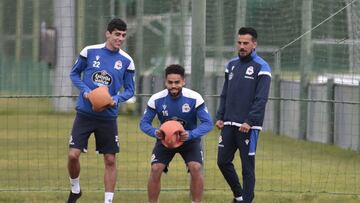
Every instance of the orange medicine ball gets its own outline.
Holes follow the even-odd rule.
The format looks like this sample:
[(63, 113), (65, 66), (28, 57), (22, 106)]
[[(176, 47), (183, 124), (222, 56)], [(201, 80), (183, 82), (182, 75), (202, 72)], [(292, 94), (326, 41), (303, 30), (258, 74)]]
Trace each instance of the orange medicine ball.
[(160, 131), (164, 132), (165, 138), (161, 140), (162, 144), (166, 147), (171, 149), (176, 148), (182, 145), (184, 141), (180, 141), (180, 133), (184, 132), (185, 130), (181, 124), (180, 122), (174, 120), (170, 120), (165, 122), (160, 126)]
[(112, 104), (112, 99), (109, 93), (108, 87), (106, 86), (101, 86), (91, 91), (88, 95), (89, 101), (91, 102), (93, 111), (98, 112), (104, 111), (107, 108)]

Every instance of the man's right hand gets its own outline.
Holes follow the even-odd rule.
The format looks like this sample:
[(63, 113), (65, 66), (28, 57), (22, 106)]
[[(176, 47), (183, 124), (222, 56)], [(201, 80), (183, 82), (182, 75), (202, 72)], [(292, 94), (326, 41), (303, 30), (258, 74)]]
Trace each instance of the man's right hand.
[(89, 100), (89, 95), (88, 97), (89, 93), (90, 92), (84, 92), (83, 97), (88, 100)]
[(161, 140), (165, 138), (165, 136), (164, 132), (160, 130), (156, 130), (155, 133), (157, 138)]
[(217, 120), (215, 124), (218, 129), (222, 129), (224, 126), (224, 122), (221, 120)]

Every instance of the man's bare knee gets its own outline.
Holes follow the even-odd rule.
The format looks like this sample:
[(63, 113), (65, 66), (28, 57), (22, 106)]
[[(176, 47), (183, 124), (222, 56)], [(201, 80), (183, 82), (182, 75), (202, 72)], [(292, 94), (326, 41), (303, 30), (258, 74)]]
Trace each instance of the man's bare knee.
[(81, 153), (81, 151), (77, 149), (70, 149), (68, 153), (68, 160), (71, 162), (78, 161)]
[(188, 165), (189, 170), (191, 175), (193, 175), (197, 176), (202, 174), (202, 165), (200, 163), (194, 162), (189, 162)]

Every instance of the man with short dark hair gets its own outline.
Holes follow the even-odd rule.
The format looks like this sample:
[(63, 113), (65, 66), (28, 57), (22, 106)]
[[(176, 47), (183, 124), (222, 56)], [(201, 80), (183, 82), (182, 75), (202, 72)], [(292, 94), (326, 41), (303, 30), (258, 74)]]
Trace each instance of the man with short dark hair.
[[(267, 103), (271, 79), (271, 70), (267, 62), (257, 55), (255, 49), (257, 45), (257, 33), (255, 29), (250, 27), (241, 27), (238, 32), (237, 49), (238, 47), (238, 56), (230, 60), (227, 65), (225, 71), (225, 79), (221, 95), (219, 108), (216, 117), (217, 118), (216, 125), (221, 131), (218, 147), (218, 158), (217, 163), (225, 179), (229, 185), (233, 193), (234, 197), (233, 202), (238, 202), (251, 203), (254, 197), (255, 177), (255, 155), (258, 136), (263, 124), (266, 103)], [(243, 187), (241, 185), (232, 161), (237, 150), (239, 150), (242, 165)]]
[[(202, 201), (203, 189), (203, 176), (202, 172), (203, 154), (200, 137), (205, 135), (212, 129), (213, 125), (212, 120), (202, 96), (198, 93), (185, 87), (185, 71), (183, 67), (177, 64), (172, 64), (167, 67), (165, 71), (165, 89), (151, 96), (149, 100), (144, 114), (140, 122), (140, 126), (141, 130), (151, 137), (156, 138), (156, 142), (151, 157), (151, 170), (148, 182), (148, 197), (149, 203), (157, 203), (160, 192), (161, 184), (161, 178), (162, 172), (167, 172), (168, 166), (175, 154), (178, 153), (182, 156), (191, 175), (191, 180), (190, 189), (193, 203), (199, 203)], [(164, 139), (164, 135), (159, 129), (152, 126), (152, 121), (156, 115), (161, 124), (168, 120), (177, 120), (183, 124), (185, 131), (180, 134), (180, 140), (184, 142), (180, 147), (172, 149), (165, 147), (160, 140)], [(200, 124), (196, 125), (199, 118)]]
[[(119, 144), (117, 122), (119, 104), (133, 97), (135, 89), (134, 78), (135, 67), (132, 58), (120, 48), (126, 38), (127, 26), (125, 22), (119, 18), (115, 18), (110, 21), (107, 27), (106, 36), (106, 42), (102, 44), (93, 45), (85, 47), (80, 53), (70, 73), (70, 77), (74, 85), (79, 89), (80, 93), (77, 102), (76, 109), (77, 113), (74, 121), (69, 143), (68, 162), (68, 170), (70, 178), (71, 188), (67, 203), (75, 203), (81, 194), (79, 178), (80, 174), (80, 154), (87, 151), (88, 140), (91, 134), (94, 133), (96, 144), (96, 151), (104, 155), (104, 163), (105, 167), (104, 176), (105, 194), (104, 203), (112, 203), (116, 181), (116, 158), (115, 154), (119, 152)], [(107, 86), (113, 101), (111, 105), (103, 111), (99, 112), (94, 111), (88, 97), (89, 92), (100, 86)], [(119, 91), (123, 87), (125, 91)]]

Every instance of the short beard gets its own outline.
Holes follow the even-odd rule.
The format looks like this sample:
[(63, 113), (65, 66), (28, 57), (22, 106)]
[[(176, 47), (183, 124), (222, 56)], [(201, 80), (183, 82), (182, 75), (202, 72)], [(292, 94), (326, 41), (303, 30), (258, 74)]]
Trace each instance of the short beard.
[(239, 50), (238, 55), (240, 59), (244, 59), (250, 57), (252, 52), (251, 52), (248, 54), (244, 56), (242, 56), (241, 57), (240, 52)]
[(170, 95), (175, 98), (179, 96), (181, 93), (182, 89), (181, 89), (175, 94), (171, 93), (171, 92), (172, 91), (168, 90)]

